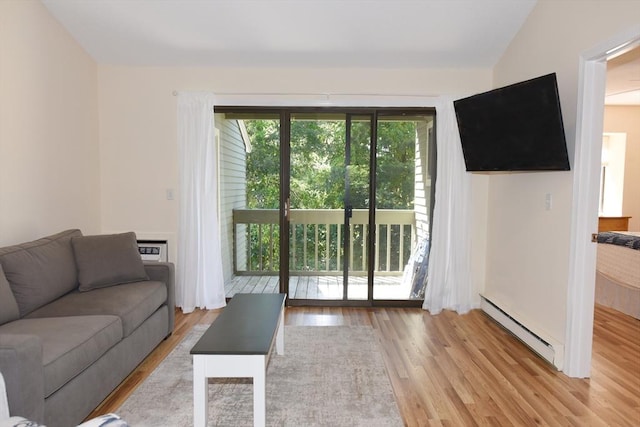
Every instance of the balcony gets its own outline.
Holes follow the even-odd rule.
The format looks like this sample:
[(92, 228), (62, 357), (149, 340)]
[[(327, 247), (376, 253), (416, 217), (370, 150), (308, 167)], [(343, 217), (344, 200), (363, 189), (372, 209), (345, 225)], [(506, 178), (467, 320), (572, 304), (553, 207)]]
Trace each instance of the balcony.
[[(290, 212), (289, 285), (289, 298), (304, 299), (343, 299), (343, 268), (346, 255), (349, 274), (348, 299), (367, 299), (368, 221), (368, 209), (354, 209), (350, 223), (347, 251), (343, 248), (344, 234), (344, 211), (340, 209), (295, 209)], [(279, 287), (278, 276), (280, 258), (279, 245), (280, 236), (278, 209), (233, 209), (233, 252), (234, 278), (226, 288), (227, 298), (238, 292), (277, 292)], [(380, 209), (376, 211), (374, 267), (374, 299), (411, 299), (411, 284), (403, 280), (404, 271), (416, 242), (416, 212), (412, 210)]]

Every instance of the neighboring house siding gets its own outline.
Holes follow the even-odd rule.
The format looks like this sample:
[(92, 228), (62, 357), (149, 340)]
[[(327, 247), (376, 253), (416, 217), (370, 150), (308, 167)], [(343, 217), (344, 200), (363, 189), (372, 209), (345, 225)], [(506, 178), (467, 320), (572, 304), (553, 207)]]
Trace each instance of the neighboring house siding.
[(433, 127), (433, 122), (420, 121), (417, 128), (415, 166), (415, 195), (414, 204), (416, 228), (416, 244), (429, 236), (429, 227), (430, 219), (429, 217), (431, 200), (431, 187), (432, 183), (430, 178), (429, 163), (429, 148), (432, 143)]
[[(232, 279), (234, 274), (233, 261), (233, 209), (246, 208), (246, 157), (245, 146), (236, 120), (226, 120), (222, 114), (216, 114), (216, 127), (221, 131), (219, 140), (220, 146), (220, 227), (224, 276), (227, 283)], [(246, 247), (237, 248), (239, 266), (245, 265)], [(244, 239), (237, 239), (236, 244), (243, 245)]]

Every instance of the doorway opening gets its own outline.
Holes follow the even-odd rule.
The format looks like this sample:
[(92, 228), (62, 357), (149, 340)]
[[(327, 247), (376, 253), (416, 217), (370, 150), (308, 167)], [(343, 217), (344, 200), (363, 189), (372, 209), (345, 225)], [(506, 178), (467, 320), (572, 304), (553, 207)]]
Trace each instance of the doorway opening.
[(633, 28), (606, 41), (581, 55), (579, 92), (578, 97), (578, 114), (576, 126), (576, 144), (574, 164), (572, 223), (571, 238), (572, 243), (570, 257), (567, 314), (567, 325), (565, 345), (565, 360), (563, 372), (571, 377), (590, 377), (593, 336), (593, 321), (595, 282), (596, 252), (591, 241), (591, 235), (597, 228), (603, 123), (604, 100), (606, 73), (606, 60), (640, 45), (640, 33), (637, 28)]

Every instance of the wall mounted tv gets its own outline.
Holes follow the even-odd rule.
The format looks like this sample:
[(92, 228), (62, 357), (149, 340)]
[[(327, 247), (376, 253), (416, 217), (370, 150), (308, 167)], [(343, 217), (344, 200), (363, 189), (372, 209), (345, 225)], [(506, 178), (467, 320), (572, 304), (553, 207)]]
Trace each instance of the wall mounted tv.
[(570, 169), (557, 85), (556, 75), (554, 73), (454, 101), (454, 105), (467, 171), (478, 172), (505, 171), (564, 171)]

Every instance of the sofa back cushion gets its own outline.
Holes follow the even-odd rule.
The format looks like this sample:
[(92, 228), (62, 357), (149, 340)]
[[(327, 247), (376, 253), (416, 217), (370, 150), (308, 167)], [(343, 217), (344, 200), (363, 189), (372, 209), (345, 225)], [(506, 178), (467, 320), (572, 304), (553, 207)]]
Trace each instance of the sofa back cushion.
[(30, 242), (8, 247), (0, 248), (0, 261), (18, 306), (21, 317), (77, 288), (78, 282), (76, 266), (71, 241), (72, 237), (82, 235), (79, 229), (65, 231)]
[(17, 303), (14, 297), (9, 284), (5, 276), (1, 264), (0, 266), (0, 325), (15, 320), (19, 319), (19, 311)]
[(72, 241), (78, 271), (79, 291), (86, 291), (126, 283), (149, 280), (138, 248), (135, 232), (126, 232), (128, 233), (74, 237)]

